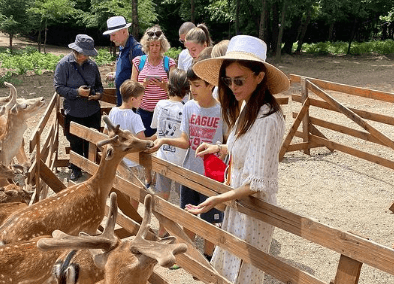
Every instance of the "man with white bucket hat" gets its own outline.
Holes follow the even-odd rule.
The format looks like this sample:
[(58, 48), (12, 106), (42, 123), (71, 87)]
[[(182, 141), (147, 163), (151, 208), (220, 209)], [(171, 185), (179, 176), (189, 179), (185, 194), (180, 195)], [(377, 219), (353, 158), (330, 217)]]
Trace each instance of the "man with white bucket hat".
[(103, 35), (109, 35), (112, 42), (117, 46), (119, 46), (119, 54), (116, 63), (116, 71), (111, 73), (107, 74), (107, 79), (115, 77), (115, 83), (117, 98), (117, 104), (119, 107), (122, 103), (121, 96), (119, 90), (120, 87), (123, 82), (131, 77), (132, 67), (132, 59), (136, 57), (144, 54), (142, 47), (139, 42), (135, 40), (133, 36), (129, 34), (128, 28), (130, 27), (131, 23), (127, 23), (123, 16), (113, 16), (107, 20), (107, 31), (104, 32)]

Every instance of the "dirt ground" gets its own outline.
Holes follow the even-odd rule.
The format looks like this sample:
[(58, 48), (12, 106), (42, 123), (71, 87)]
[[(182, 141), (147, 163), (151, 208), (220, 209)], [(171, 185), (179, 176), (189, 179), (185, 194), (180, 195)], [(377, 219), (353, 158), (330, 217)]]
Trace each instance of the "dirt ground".
[[(279, 205), (293, 212), (319, 221), (324, 224), (346, 231), (356, 232), (382, 245), (390, 247), (394, 243), (393, 216), (388, 209), (393, 200), (394, 175), (392, 170), (336, 151), (332, 153), (323, 147), (311, 151), (311, 156), (298, 152), (287, 153), (284, 160), (280, 163), (280, 175), (278, 201)], [(377, 55), (359, 56), (316, 56), (302, 55), (296, 56), (284, 55), (280, 63), (273, 64), (288, 74), (296, 74), (346, 84), (394, 93), (394, 82), (392, 78), (394, 69), (394, 55), (386, 56)], [(339, 258), (339, 254), (276, 228), (270, 253), (282, 260), (311, 274), (327, 283), (334, 278)], [(49, 101), (54, 92), (52, 72), (46, 72), (40, 76), (30, 74), (16, 77), (14, 82), (20, 97), (43, 96)], [(332, 94), (345, 105), (387, 115), (394, 116), (393, 105), (345, 95)], [(394, 156), (392, 150), (364, 142), (360, 142), (337, 133), (326, 133), (330, 139), (393, 160)], [(361, 272), (359, 284), (394, 283), (394, 277), (365, 265)], [(165, 271), (172, 283), (202, 283), (193, 280), (191, 276), (181, 269), (174, 271)], [(284, 107), (288, 129), (292, 124), (291, 112), (299, 110), (299, 104), (290, 101), (289, 105)], [(319, 111), (310, 113), (339, 123), (347, 120), (344, 116), (328, 114)], [(371, 123), (393, 140), (394, 136), (393, 127)], [(47, 47), (48, 52), (67, 54), (70, 51), (66, 48)], [(291, 95), (299, 92), (300, 86), (293, 86), (286, 94)], [(281, 283), (267, 275), (265, 283), (273, 284)], [(113, 65), (99, 68), (103, 75), (112, 69)], [(0, 46), (7, 46), (9, 42), (0, 36)], [(8, 95), (8, 89), (0, 89), (0, 96)], [(28, 122), (33, 125), (39, 121), (40, 115)], [(16, 46), (21, 46), (29, 42), (15, 40)]]

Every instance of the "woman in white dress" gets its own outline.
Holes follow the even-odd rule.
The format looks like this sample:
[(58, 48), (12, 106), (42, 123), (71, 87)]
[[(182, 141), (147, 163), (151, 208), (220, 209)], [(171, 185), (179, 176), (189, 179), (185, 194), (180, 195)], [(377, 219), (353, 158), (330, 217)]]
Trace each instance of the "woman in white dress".
[[(202, 79), (219, 86), (219, 100), (221, 104), (223, 116), (231, 131), (226, 145), (202, 143), (196, 151), (197, 155), (202, 156), (209, 153), (230, 154), (230, 165), (228, 171), (227, 182), (234, 190), (210, 198), (197, 206), (186, 206), (187, 210), (194, 214), (206, 212), (216, 205), (230, 200), (239, 199), (252, 195), (269, 203), (276, 204), (276, 196), (278, 189), (278, 156), (284, 133), (284, 121), (281, 109), (273, 95), (289, 89), (289, 80), (283, 72), (266, 62), (266, 44), (261, 40), (252, 36), (240, 35), (232, 38), (225, 56), (210, 59), (197, 63), (193, 68), (196, 74)], [(261, 250), (268, 253), (273, 233), (274, 227), (268, 224), (239, 212), (233, 208), (227, 207), (222, 227), (223, 229), (244, 240)], [(233, 283), (241, 284), (261, 284), (264, 279), (264, 273), (260, 270), (221, 248), (216, 247), (211, 263), (220, 273)]]

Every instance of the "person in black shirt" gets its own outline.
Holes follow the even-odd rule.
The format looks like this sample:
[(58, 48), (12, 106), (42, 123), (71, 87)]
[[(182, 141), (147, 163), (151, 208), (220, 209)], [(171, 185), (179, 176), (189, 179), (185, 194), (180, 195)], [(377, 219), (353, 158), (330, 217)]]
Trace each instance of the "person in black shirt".
[[(90, 36), (83, 34), (78, 34), (74, 42), (68, 45), (73, 51), (59, 61), (55, 70), (54, 79), (54, 86), (57, 93), (64, 98), (65, 124), (64, 132), (66, 137), (70, 143), (71, 150), (86, 157), (88, 156), (88, 142), (78, 137), (71, 134), (69, 130), (71, 121), (99, 130), (101, 123), (100, 100), (103, 92), (103, 88), (98, 68), (95, 62), (89, 59), (90, 56), (96, 56), (97, 52), (94, 46), (94, 41)], [(70, 180), (76, 180), (82, 176), (81, 169), (75, 165), (71, 164), (71, 170)]]

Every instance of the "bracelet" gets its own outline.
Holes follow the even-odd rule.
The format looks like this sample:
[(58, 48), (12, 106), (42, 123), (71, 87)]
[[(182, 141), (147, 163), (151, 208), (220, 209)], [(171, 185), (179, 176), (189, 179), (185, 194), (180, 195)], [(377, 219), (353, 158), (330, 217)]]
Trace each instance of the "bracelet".
[(217, 141), (216, 144), (218, 147), (218, 151), (215, 153), (219, 153), (219, 155), (222, 150), (222, 143), (219, 141)]

